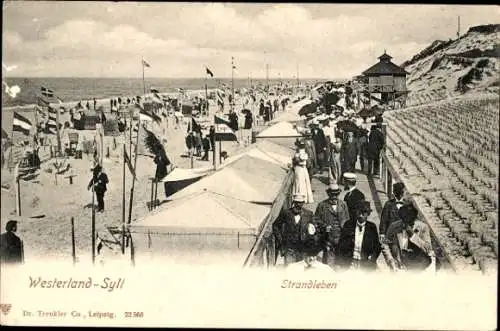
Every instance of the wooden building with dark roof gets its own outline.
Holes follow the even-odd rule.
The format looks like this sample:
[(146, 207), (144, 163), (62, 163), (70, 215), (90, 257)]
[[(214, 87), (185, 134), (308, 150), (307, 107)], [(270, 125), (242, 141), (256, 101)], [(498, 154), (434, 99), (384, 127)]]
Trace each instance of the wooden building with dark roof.
[(380, 94), (380, 99), (382, 104), (390, 104), (394, 105), (395, 100), (399, 98), (400, 103), (404, 104), (408, 91), (406, 87), (406, 77), (409, 73), (402, 68), (391, 62), (392, 57), (385, 52), (379, 58), (379, 62), (369, 68), (362, 73), (365, 78), (365, 83), (367, 80), (366, 91), (370, 94)]

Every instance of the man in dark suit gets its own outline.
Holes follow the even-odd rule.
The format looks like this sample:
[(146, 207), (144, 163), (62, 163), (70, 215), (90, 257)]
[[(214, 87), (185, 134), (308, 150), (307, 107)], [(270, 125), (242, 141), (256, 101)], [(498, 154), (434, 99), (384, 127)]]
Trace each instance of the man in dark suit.
[(305, 201), (305, 196), (298, 195), (294, 195), (291, 208), (283, 212), (273, 224), (273, 232), (276, 238), (277, 249), (284, 258), (285, 265), (301, 261), (306, 254), (318, 254), (320, 250), (320, 236), (318, 223), (314, 218), (311, 211), (303, 209)]
[(356, 175), (353, 173), (344, 173), (344, 184), (346, 192), (344, 197), (344, 201), (347, 205), (349, 212), (349, 216), (350, 220), (354, 220), (356, 216), (355, 211), (360, 202), (365, 200), (365, 196), (356, 186)]
[(204, 152), (204, 154), (202, 158), (203, 161), (208, 161), (209, 159), (210, 142), (209, 137), (208, 135), (205, 135), (202, 141), (203, 148)]
[(370, 133), (368, 139), (367, 147), (368, 169), (368, 174), (369, 176), (373, 175), (378, 176), (380, 164), (380, 154), (385, 144), (385, 140), (384, 135), (382, 131), (382, 124), (378, 123), (371, 127)]
[(354, 138), (354, 132), (347, 132), (347, 139), (342, 143), (341, 150), (341, 155), (342, 171), (351, 173), (355, 172), (355, 167), (358, 155), (359, 154), (357, 141)]
[(323, 234), (322, 242), (323, 246), (323, 262), (333, 268), (335, 260), (335, 251), (339, 242), (341, 230), (341, 228), (349, 219), (348, 207), (344, 201), (338, 199), (341, 189), (336, 183), (330, 185), (327, 189), (328, 199), (321, 202), (318, 205), (315, 212), (315, 216), (320, 223), (321, 229), (320, 229)]
[(379, 227), (381, 240), (383, 241), (385, 237), (387, 231), (390, 225), (394, 222), (400, 220), (399, 214), (399, 210), (404, 203), (403, 198), (405, 192), (405, 188), (403, 183), (399, 182), (393, 185), (393, 197), (384, 204), (381, 215), (380, 223)]
[(3, 263), (23, 263), (24, 259), (23, 242), (15, 233), (17, 230), (17, 221), (13, 220), (9, 220), (6, 225), (6, 232), (0, 235), (0, 261)]
[(325, 135), (323, 130), (319, 126), (319, 122), (315, 119), (313, 119), (311, 133), (311, 138), (314, 143), (315, 148), (316, 152), (316, 158), (317, 156), (316, 162), (319, 170), (321, 171), (326, 164), (328, 159), (327, 158), (327, 139)]
[(88, 191), (93, 186), (96, 194), (98, 205), (97, 212), (104, 212), (104, 196), (107, 189), (107, 185), (109, 182), (107, 175), (102, 171), (102, 167), (97, 164), (93, 170), (93, 176), (88, 185)]
[(367, 221), (367, 219), (372, 210), (368, 201), (361, 201), (356, 209), (356, 218), (346, 222), (342, 230), (338, 247), (338, 252), (339, 264), (342, 268), (349, 269), (375, 270), (377, 266), (376, 262), (381, 251), (381, 247), (376, 226), (373, 222)]

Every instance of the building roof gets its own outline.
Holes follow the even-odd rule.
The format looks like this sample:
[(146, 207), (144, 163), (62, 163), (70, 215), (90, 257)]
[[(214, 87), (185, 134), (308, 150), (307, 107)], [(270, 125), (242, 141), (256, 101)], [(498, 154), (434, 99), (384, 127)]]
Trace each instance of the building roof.
[(402, 68), (391, 62), (392, 57), (384, 52), (379, 58), (380, 62), (374, 65), (363, 72), (363, 75), (367, 76), (386, 75), (406, 75), (410, 74)]

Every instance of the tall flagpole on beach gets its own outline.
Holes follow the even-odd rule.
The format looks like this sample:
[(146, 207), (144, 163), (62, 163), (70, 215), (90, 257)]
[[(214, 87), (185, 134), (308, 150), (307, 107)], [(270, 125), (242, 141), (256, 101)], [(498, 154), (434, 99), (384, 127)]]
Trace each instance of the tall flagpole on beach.
[(143, 84), (143, 88), (144, 94), (146, 94), (145, 79), (145, 71), (144, 67), (145, 67), (144, 57), (142, 57), (141, 66), (142, 64), (142, 74)]
[(232, 98), (231, 103), (231, 109), (233, 112), (234, 96), (234, 67), (235, 69), (234, 62), (234, 57), (232, 57), (231, 60), (231, 94)]
[(208, 90), (207, 85), (208, 75), (207, 66), (205, 66), (205, 100), (207, 108), (206, 109), (206, 115), (209, 116), (209, 107), (208, 94)]

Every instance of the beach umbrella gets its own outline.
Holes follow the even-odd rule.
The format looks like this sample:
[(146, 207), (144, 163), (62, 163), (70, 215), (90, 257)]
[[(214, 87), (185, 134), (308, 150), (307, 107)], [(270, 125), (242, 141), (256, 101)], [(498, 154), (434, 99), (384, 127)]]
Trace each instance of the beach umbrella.
[(315, 113), (317, 109), (317, 105), (315, 103), (311, 103), (311, 104), (304, 105), (299, 111), (298, 113), (300, 116), (304, 116), (310, 113)]
[(241, 112), (242, 114), (246, 114), (249, 113), (251, 115), (252, 114), (250, 110), (246, 108), (242, 109)]
[(349, 120), (344, 120), (337, 122), (337, 128), (345, 132), (354, 132), (358, 131), (359, 128), (358, 127), (355, 123)]

